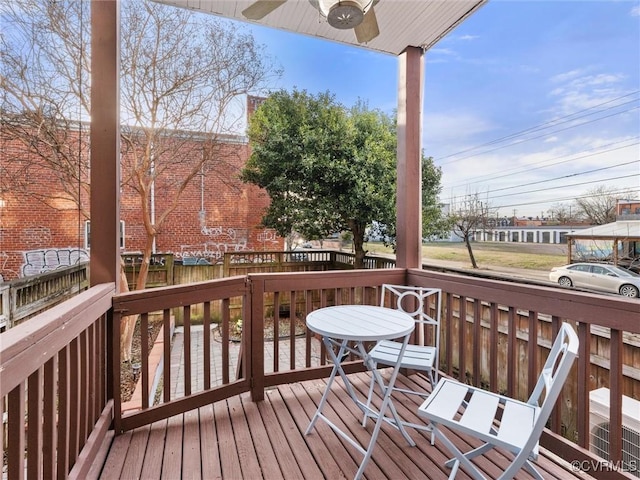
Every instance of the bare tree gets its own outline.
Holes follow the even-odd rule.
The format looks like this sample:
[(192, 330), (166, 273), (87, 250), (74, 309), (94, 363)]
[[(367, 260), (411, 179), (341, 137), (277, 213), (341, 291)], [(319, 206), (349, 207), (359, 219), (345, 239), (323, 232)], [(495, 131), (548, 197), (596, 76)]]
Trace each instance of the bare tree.
[(547, 212), (551, 218), (551, 219), (555, 220), (561, 224), (575, 223), (581, 220), (578, 215), (579, 214), (577, 206), (565, 203), (554, 203), (551, 207)]
[[(181, 194), (190, 182), (205, 169), (211, 174), (227, 169), (220, 162), (221, 140), (225, 135), (238, 132), (239, 123), (244, 117), (242, 94), (261, 92), (280, 72), (251, 35), (227, 22), (197, 15), (189, 11), (155, 3), (129, 0), (122, 2), (121, 105), (123, 159), (121, 183), (137, 192), (146, 238), (136, 289), (144, 288), (157, 234), (168, 216), (178, 206)], [(2, 129), (7, 138), (20, 141), (30, 154), (9, 159), (16, 174), (9, 176), (2, 172), (2, 188), (33, 195), (31, 172), (48, 173), (59, 180), (63, 198), (74, 202), (87, 218), (88, 168), (87, 147), (79, 141), (82, 123), (90, 119), (89, 25), (90, 4), (81, 0), (17, 0), (2, 6), (3, 25), (11, 25), (1, 36), (2, 76)], [(154, 192), (160, 187), (167, 206), (161, 212), (154, 208)], [(52, 203), (52, 198), (40, 195), (42, 201)]]
[(629, 194), (619, 192), (618, 188), (601, 185), (590, 190), (583, 196), (576, 198), (576, 203), (579, 214), (593, 225), (602, 225), (608, 223), (616, 222), (616, 206), (619, 199), (629, 198)]
[(474, 269), (478, 268), (471, 244), (472, 241), (478, 233), (483, 233), (489, 230), (489, 219), (495, 216), (487, 202), (480, 199), (479, 192), (465, 196), (461, 201), (453, 202), (450, 216), (450, 220), (453, 228), (453, 232), (463, 240), (467, 248), (471, 263)]

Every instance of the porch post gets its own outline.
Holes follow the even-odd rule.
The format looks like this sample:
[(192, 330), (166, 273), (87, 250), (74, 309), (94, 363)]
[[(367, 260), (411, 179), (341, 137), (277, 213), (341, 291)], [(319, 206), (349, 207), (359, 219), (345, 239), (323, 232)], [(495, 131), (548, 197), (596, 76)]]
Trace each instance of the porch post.
[(397, 130), (397, 223), (396, 227), (397, 239), (396, 266), (403, 268), (419, 268), (421, 264), (422, 225), (421, 182), (421, 150), (424, 62), (423, 49), (409, 46), (399, 57), (399, 76)]
[(90, 129), (91, 145), (91, 198), (90, 202), (91, 216), (91, 224), (90, 285), (114, 282), (118, 288), (120, 265), (119, 194), (120, 184), (120, 123), (119, 116), (120, 28), (119, 1), (92, 0), (91, 5), (91, 87), (91, 125)]

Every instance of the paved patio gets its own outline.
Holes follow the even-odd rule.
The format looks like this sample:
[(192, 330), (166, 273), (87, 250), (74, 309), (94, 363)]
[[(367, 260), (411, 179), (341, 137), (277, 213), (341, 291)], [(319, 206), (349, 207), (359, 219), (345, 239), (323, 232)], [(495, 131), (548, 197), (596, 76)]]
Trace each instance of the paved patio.
[[(171, 366), (171, 399), (184, 397), (184, 383), (180, 380), (184, 378), (184, 327), (176, 327), (172, 341)], [(204, 360), (204, 339), (205, 331), (202, 326), (191, 326), (191, 367), (193, 381), (192, 388), (192, 393), (203, 391), (204, 374), (203, 370)], [(211, 383), (213, 387), (222, 384), (222, 345), (214, 326), (209, 333), (211, 337)], [(289, 370), (290, 358), (290, 340), (279, 340), (279, 371)], [(229, 345), (230, 367), (230, 381), (234, 381), (240, 352), (240, 342), (231, 341)], [(264, 353), (265, 372), (270, 373), (274, 371), (274, 341), (266, 341)], [(305, 350), (305, 337), (295, 339), (295, 351), (296, 365), (304, 368)], [(320, 365), (320, 351), (321, 341), (314, 338), (312, 342), (312, 365)]]

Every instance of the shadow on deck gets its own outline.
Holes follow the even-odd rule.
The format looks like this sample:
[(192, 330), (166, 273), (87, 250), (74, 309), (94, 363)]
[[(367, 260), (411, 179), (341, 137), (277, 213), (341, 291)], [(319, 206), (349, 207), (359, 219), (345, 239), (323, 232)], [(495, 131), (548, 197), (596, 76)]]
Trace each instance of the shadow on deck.
[[(243, 479), (352, 479), (362, 458), (361, 454), (339, 437), (323, 422), (318, 422), (312, 432), (305, 436), (304, 432), (320, 400), (327, 380), (314, 380), (280, 386), (267, 391), (263, 402), (253, 403), (247, 393), (122, 434), (115, 438), (102, 471), (95, 473), (104, 479), (162, 478)], [(442, 445), (431, 446), (429, 433), (409, 430), (418, 446), (410, 448), (396, 429), (384, 424), (364, 476), (369, 479), (445, 479), (450, 473), (443, 463), (450, 457)], [(325, 412), (337, 425), (349, 432), (362, 444), (367, 443), (374, 425), (370, 420), (366, 428), (361, 427), (362, 412), (350, 400), (342, 382), (339, 378), (334, 384)], [(584, 473), (575, 473), (570, 466), (542, 448), (537, 464), (542, 475), (550, 479), (586, 478)], [(424, 422), (416, 415), (421, 397), (395, 393), (395, 404), (401, 416), (406, 420), (418, 423)], [(496, 478), (512, 456), (508, 453), (492, 452), (478, 462), (488, 478)], [(430, 388), (425, 378), (417, 374), (410, 377), (398, 376), (397, 386), (425, 391)], [(353, 384), (361, 395), (366, 395), (369, 376), (365, 373), (351, 375)], [(473, 443), (461, 436), (451, 436), (458, 445)], [(516, 478), (521, 479), (532, 478), (522, 470)], [(459, 471), (457, 479), (471, 478), (463, 471)]]

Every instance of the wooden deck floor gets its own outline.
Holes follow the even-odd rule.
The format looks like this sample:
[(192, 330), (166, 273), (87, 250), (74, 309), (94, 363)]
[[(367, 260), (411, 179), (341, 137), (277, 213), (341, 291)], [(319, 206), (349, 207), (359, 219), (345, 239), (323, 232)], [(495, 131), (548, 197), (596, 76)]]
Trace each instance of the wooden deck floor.
[[(317, 380), (281, 386), (267, 391), (264, 402), (253, 403), (247, 395), (235, 397), (127, 433), (115, 438), (100, 477), (104, 479), (177, 479), (181, 478), (239, 480), (274, 479), (352, 479), (363, 456), (319, 420), (310, 435), (304, 433), (321, 397), (327, 381)], [(409, 431), (418, 446), (411, 448), (394, 428), (384, 425), (371, 459), (365, 471), (366, 479), (446, 479), (450, 471), (443, 465), (449, 456), (442, 445), (431, 446), (429, 433), (416, 430)], [(367, 443), (374, 425), (370, 420), (366, 428), (361, 427), (361, 413), (346, 394), (342, 380), (334, 382), (325, 413), (337, 424), (348, 431), (363, 444)], [(544, 478), (554, 479), (586, 478), (584, 474), (573, 473), (569, 465), (561, 465), (543, 449), (537, 463), (538, 468)], [(421, 399), (414, 395), (394, 394), (396, 407), (404, 420), (422, 423), (416, 412)], [(509, 459), (508, 454), (493, 452), (480, 465), (488, 477), (495, 478)], [(427, 390), (429, 384), (416, 374), (408, 378), (400, 376), (396, 385)], [(356, 374), (350, 377), (355, 387), (362, 393), (368, 389), (368, 375)], [(451, 437), (458, 445), (469, 444), (468, 440), (462, 437)], [(517, 479), (532, 479), (528, 473), (521, 471)], [(457, 479), (469, 479), (464, 471), (459, 471)]]

